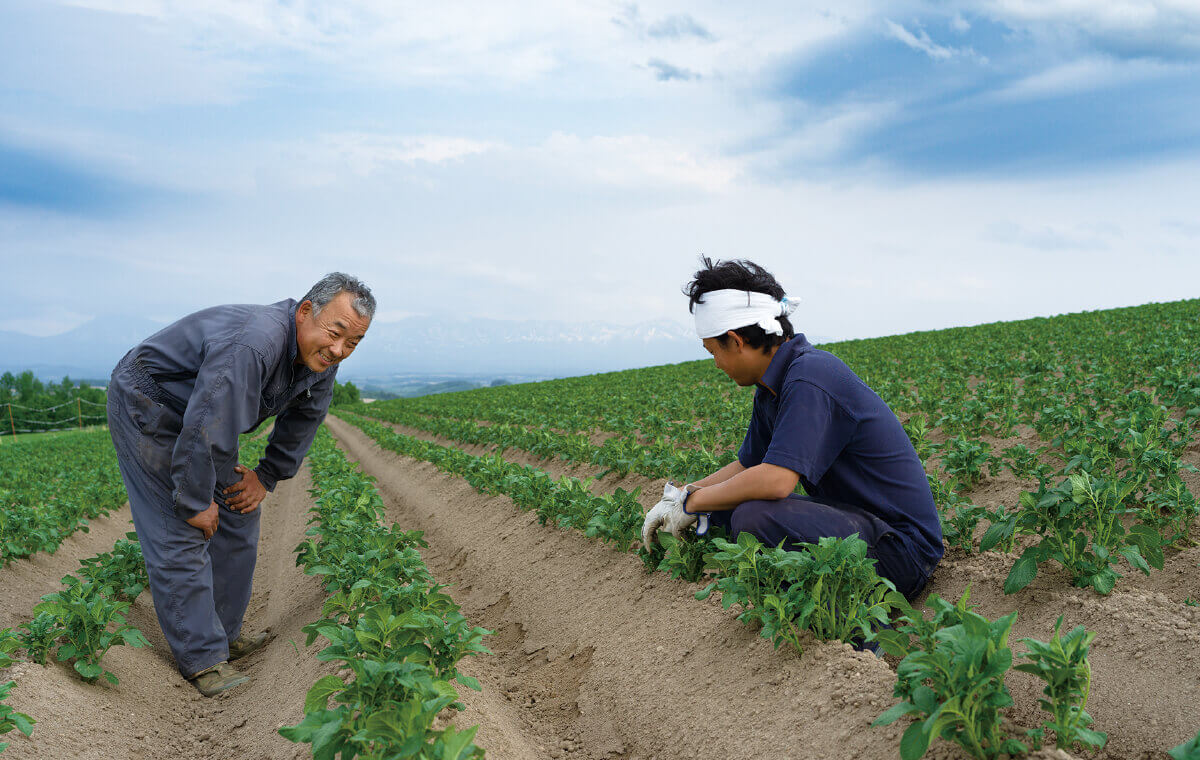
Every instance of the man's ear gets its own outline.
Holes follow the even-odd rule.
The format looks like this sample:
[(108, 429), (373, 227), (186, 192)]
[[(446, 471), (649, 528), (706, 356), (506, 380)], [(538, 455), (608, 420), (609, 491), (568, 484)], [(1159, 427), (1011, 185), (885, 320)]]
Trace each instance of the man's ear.
[(729, 349), (740, 352), (745, 345), (745, 339), (739, 334), (733, 330), (730, 330), (725, 334), (732, 339), (732, 345)]
[(304, 300), (297, 308), (296, 314), (298, 319), (301, 321), (306, 321), (311, 316), (312, 310), (312, 302), (308, 300)]

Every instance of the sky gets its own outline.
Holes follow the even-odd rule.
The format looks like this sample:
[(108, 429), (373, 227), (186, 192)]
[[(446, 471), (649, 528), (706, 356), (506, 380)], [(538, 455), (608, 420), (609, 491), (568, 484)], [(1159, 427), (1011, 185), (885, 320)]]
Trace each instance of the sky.
[(383, 322), (414, 315), (631, 324), (690, 320), (681, 290), (701, 256), (750, 259), (766, 266), (801, 304), (793, 320), (801, 331), (827, 338), (864, 337), (1200, 296), (1200, 3), (1195, 0), (986, 0), (791, 2), (460, 2), (204, 0), (8, 0), (0, 5), (0, 259), (6, 287), (0, 329), (49, 336), (100, 315), (131, 314), (165, 322), (212, 304), (297, 298), (327, 270), (349, 271), (373, 286)]

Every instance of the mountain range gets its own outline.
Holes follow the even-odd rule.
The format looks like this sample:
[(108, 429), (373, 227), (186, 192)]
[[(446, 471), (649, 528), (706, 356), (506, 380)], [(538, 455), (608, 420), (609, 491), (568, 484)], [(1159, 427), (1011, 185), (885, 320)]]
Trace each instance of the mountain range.
[[(629, 326), (595, 323), (509, 321), (458, 317), (440, 318), (412, 316), (399, 321), (373, 324), (363, 342), (338, 373), (341, 380), (368, 381), (386, 388), (386, 378), (426, 375), (528, 379), (586, 374), (708, 358), (691, 328), (678, 323), (646, 323)], [(106, 379), (120, 357), (131, 347), (164, 326), (141, 316), (102, 316), (58, 335), (40, 337), (0, 330), (0, 372), (31, 370), (43, 380), (69, 375), (75, 379)]]

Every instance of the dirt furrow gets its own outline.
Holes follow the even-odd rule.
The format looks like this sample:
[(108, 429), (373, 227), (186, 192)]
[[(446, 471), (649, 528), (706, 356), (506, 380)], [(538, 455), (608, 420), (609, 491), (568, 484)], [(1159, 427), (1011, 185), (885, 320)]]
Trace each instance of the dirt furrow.
[(133, 530), (128, 503), (106, 516), (89, 521), (88, 532), (78, 531), (67, 537), (53, 553), (41, 552), (19, 559), (0, 569), (0, 588), (5, 589), (0, 605), (0, 628), (17, 626), (32, 618), (31, 608), (40, 601), (41, 596), (59, 590), (62, 576), (79, 571), (80, 560), (112, 549), (115, 542)]
[[(606, 469), (586, 463), (573, 462), (553, 457), (542, 458), (519, 448), (509, 448), (500, 456), (510, 463), (532, 466), (545, 471), (555, 477), (596, 478)], [(643, 491), (643, 501), (652, 504), (660, 498), (665, 478), (651, 478), (641, 474), (631, 473), (623, 477), (618, 477), (614, 474), (592, 483), (591, 490), (598, 495), (610, 494), (618, 488), (630, 491), (640, 487)], [(475, 456), (495, 455), (499, 447), (495, 445), (467, 444), (442, 436), (399, 424), (380, 420), (373, 420), (393, 429), (398, 433), (429, 442), (460, 449)]]
[[(809, 643), (803, 657), (771, 647), (712, 600), (704, 604), (691, 598), (696, 587), (657, 574), (646, 576), (636, 559), (578, 534), (537, 525), (534, 515), (517, 511), (507, 499), (480, 495), (463, 480), (443, 475), (432, 466), (387, 453), (349, 424), (330, 417), (327, 422), (349, 455), (376, 477), (392, 520), (407, 528), (423, 530), (431, 548), (424, 553), (435, 577), (455, 585), (452, 593), (471, 619), (496, 631), (488, 642), (501, 666), (500, 693), (520, 711), (505, 710), (504, 725), (517, 723), (555, 758), (745, 758), (779, 756), (825, 758), (897, 756), (900, 727), (870, 729), (869, 723), (890, 704), (894, 675), (883, 661), (842, 644)], [(484, 747), (500, 747), (496, 728), (486, 722), (494, 704), (480, 703), (456, 723), (483, 722), (478, 741)], [(505, 752), (492, 750), (490, 755), (504, 760)]]
[[(83, 759), (140, 758), (272, 760), (308, 756), (308, 745), (294, 745), (276, 734), (277, 727), (302, 719), (304, 694), (315, 680), (330, 670), (330, 665), (314, 660), (319, 643), (306, 651), (300, 627), (318, 618), (324, 595), (318, 580), (304, 575), (295, 566), (292, 550), (302, 539), (307, 519), (309, 478), (305, 469), (296, 479), (283, 482), (263, 503), (262, 534), (254, 589), (246, 624), (248, 631), (270, 627), (275, 637), (267, 647), (238, 664), (252, 675), (252, 682), (216, 699), (206, 700), (179, 676), (156, 620), (149, 591), (143, 593), (130, 609), (129, 621), (143, 631), (153, 646), (149, 649), (114, 648), (104, 657), (105, 666), (120, 677), (120, 685), (84, 684), (69, 666), (52, 662), (45, 667), (19, 662), (6, 675), (19, 683), (8, 702), (37, 720), (32, 738), (10, 735), (7, 758), (78, 758)], [(40, 571), (56, 579), (78, 567), (77, 557), (59, 552)], [(118, 517), (111, 528), (89, 534), (91, 540), (107, 539), (107, 546), (97, 546), (77, 556), (88, 556), (107, 549), (128, 529)]]

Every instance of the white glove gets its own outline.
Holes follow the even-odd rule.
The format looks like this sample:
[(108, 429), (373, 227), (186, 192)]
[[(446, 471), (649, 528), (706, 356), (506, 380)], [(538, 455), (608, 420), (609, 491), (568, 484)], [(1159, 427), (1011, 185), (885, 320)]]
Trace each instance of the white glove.
[(649, 550), (658, 529), (664, 529), (675, 537), (679, 537), (682, 530), (696, 522), (698, 515), (685, 513), (682, 506), (686, 492), (669, 482), (665, 484), (663, 497), (647, 514), (642, 529), (642, 546)]

